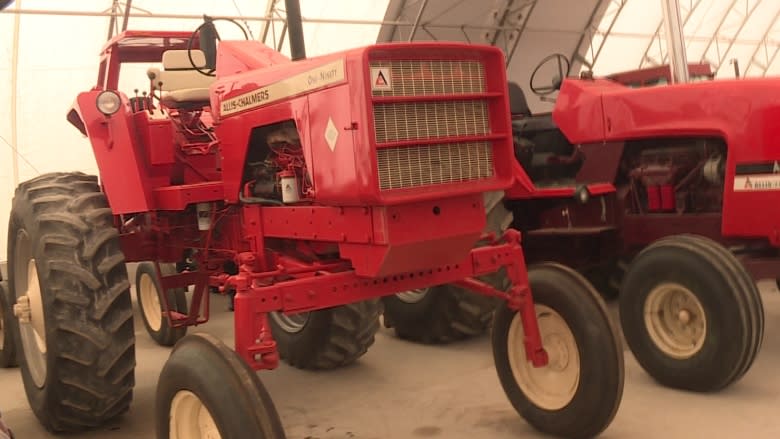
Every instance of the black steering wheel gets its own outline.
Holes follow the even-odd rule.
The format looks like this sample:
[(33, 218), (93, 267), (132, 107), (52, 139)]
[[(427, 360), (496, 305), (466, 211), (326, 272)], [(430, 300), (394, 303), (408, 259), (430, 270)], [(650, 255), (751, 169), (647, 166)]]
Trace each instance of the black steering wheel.
[[(542, 96), (546, 96), (558, 90), (559, 90), (564, 78), (568, 76), (571, 65), (569, 60), (565, 55), (558, 53), (547, 56), (547, 57), (542, 60), (532, 73), (530, 80), (530, 89), (537, 95)], [(535, 80), (542, 67), (547, 65), (549, 63), (557, 63), (558, 75), (552, 78), (550, 85), (538, 85)]]
[[(187, 49), (188, 58), (191, 65), (197, 72), (206, 76), (212, 77), (216, 76), (216, 53), (217, 41), (222, 41), (214, 25), (214, 21), (227, 21), (232, 23), (238, 27), (242, 32), (245, 40), (249, 40), (248, 34), (245, 28), (241, 24), (234, 20), (229, 18), (213, 18), (204, 15), (204, 22), (194, 30), (188, 41)], [(193, 44), (196, 36), (198, 37), (200, 47), (203, 52), (206, 59), (206, 65), (202, 67), (197, 65), (192, 56)]]

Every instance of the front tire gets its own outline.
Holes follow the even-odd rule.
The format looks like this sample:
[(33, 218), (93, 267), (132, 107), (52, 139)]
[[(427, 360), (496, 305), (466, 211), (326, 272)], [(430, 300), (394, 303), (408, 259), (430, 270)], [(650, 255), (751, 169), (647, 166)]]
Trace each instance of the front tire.
[(55, 173), (44, 175), (23, 183), (16, 189), (9, 222), (8, 259), (9, 287), (16, 297), (15, 313), (20, 316), (17, 345), (21, 350), (20, 365), (27, 398), (34, 413), (46, 428), (53, 431), (76, 431), (98, 426), (125, 412), (130, 405), (134, 383), (135, 351), (132, 308), (127, 271), (112, 213), (95, 177), (79, 173)]
[(292, 366), (302, 369), (331, 369), (348, 365), (364, 355), (375, 340), (375, 335), (379, 328), (380, 303), (377, 298), (306, 313), (287, 315), (275, 312), (269, 314), (269, 319), (280, 357)]
[(184, 439), (199, 438), (230, 439), (284, 439), (285, 435), (279, 417), (271, 399), (256, 373), (233, 351), (219, 340), (210, 335), (199, 333), (184, 337), (175, 346), (160, 375), (156, 395), (156, 430), (158, 439)]
[(640, 364), (653, 378), (663, 385), (675, 388), (703, 392), (717, 391), (735, 382), (748, 371), (760, 350), (764, 328), (764, 318), (762, 300), (754, 281), (738, 260), (724, 247), (708, 238), (692, 235), (676, 235), (657, 241), (640, 252), (630, 266), (620, 293), (620, 316), (626, 341)]
[(577, 272), (554, 262), (529, 267), (529, 280), (543, 345), (549, 356), (549, 364), (537, 369), (527, 360), (523, 341), (524, 335), (521, 316), (504, 304), (497, 309), (492, 334), (492, 344), (497, 373), (503, 388), (512, 405), (527, 422), (543, 433), (572, 438), (589, 437), (597, 435), (608, 427), (615, 415), (621, 402), (624, 379), (623, 353), (617, 329), (611, 321), (604, 301), (591, 285)]
[[(164, 313), (161, 297), (161, 285), (154, 264), (150, 262), (139, 263), (136, 273), (136, 296), (144, 325), (151, 338), (158, 344), (162, 346), (173, 346), (180, 339), (186, 335), (187, 326), (172, 328)], [(174, 311), (184, 314), (188, 313), (187, 308), (186, 290), (182, 288), (175, 288), (167, 291), (169, 305), (173, 307)], [(162, 275), (170, 275), (176, 273), (175, 265), (160, 263), (160, 270)]]

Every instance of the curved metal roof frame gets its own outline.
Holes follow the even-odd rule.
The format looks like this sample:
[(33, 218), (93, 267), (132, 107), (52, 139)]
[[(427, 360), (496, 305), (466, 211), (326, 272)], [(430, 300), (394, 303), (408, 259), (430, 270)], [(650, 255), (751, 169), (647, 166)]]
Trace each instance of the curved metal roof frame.
[[(780, 47), (780, 2), (773, 0), (683, 0), (681, 10), (689, 62), (709, 63), (718, 75), (724, 77), (734, 76), (729, 67), (737, 71), (741, 68), (740, 76), (763, 76), (780, 73), (780, 64), (776, 63)], [(596, 66), (606, 74), (620, 68), (624, 70), (657, 66), (669, 62), (660, 12), (660, 2), (648, 2), (644, 0), (627, 0), (628, 9), (633, 9), (624, 15), (612, 30), (604, 23), (600, 23), (600, 33), (610, 40), (611, 47), (606, 48), (605, 57), (614, 61), (618, 52), (625, 53), (628, 40), (633, 40), (637, 48), (642, 41), (643, 51), (641, 57), (630, 64), (610, 62)], [(636, 31), (636, 17), (639, 10), (650, 22), (655, 18), (655, 29), (651, 36)]]

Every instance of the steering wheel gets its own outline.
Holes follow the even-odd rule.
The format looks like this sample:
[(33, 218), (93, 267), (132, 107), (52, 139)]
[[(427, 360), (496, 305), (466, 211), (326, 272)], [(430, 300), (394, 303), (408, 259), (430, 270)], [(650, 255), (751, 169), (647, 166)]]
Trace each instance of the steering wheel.
[[(559, 90), (564, 78), (568, 76), (571, 65), (569, 60), (565, 55), (558, 53), (547, 56), (547, 57), (542, 60), (532, 73), (530, 80), (530, 89), (536, 94), (540, 96), (546, 96), (558, 90)], [(551, 84), (540, 86), (536, 83), (535, 78), (542, 68), (544, 66), (549, 63), (557, 63), (558, 75), (552, 79)]]
[[(213, 18), (204, 15), (204, 22), (194, 30), (188, 41), (187, 49), (187, 53), (189, 61), (194, 70), (203, 75), (211, 77), (217, 76), (215, 70), (216, 58), (216, 42), (222, 40), (214, 25), (214, 21), (227, 21), (232, 23), (238, 27), (242, 32), (245, 40), (250, 40), (246, 30), (241, 24), (234, 20), (229, 18)], [(196, 64), (192, 56), (193, 44), (196, 36), (198, 36), (200, 45), (206, 58), (206, 66), (201, 67)]]

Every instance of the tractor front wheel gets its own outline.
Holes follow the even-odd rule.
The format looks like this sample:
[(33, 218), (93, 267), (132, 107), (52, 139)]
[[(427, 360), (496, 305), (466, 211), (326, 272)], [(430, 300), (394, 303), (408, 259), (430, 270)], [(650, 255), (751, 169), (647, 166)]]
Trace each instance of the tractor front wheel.
[(269, 318), (273, 335), (276, 341), (280, 357), (292, 366), (302, 369), (332, 369), (350, 364), (363, 355), (374, 342), (379, 326), (380, 302), (377, 298), (311, 312), (286, 315), (278, 312), (269, 313)]
[(626, 341), (642, 367), (661, 384), (675, 388), (704, 392), (722, 389), (742, 377), (751, 366), (760, 348), (763, 336), (764, 320), (762, 301), (754, 281), (738, 260), (723, 246), (707, 238), (691, 235), (676, 235), (657, 241), (640, 252), (630, 266), (620, 292), (620, 316)]
[(497, 309), (492, 332), (492, 346), (498, 377), (509, 400), (520, 415), (541, 432), (564, 437), (593, 437), (608, 427), (615, 415), (621, 402), (624, 379), (623, 353), (617, 329), (610, 319), (605, 303), (596, 290), (577, 272), (554, 262), (529, 267), (529, 280), (542, 342), (549, 358), (547, 366), (536, 368), (528, 360), (524, 345), (524, 333), (521, 315), (504, 304)]
[(12, 307), (15, 301), (7, 287), (6, 282), (0, 282), (0, 367), (4, 368), (17, 367), (16, 346), (15, 341), (16, 321), (13, 315)]
[[(149, 262), (143, 262), (138, 265), (136, 273), (136, 296), (140, 309), (145, 328), (154, 341), (162, 346), (172, 346), (187, 333), (187, 326), (175, 328), (171, 327), (167, 318), (164, 313), (160, 281), (153, 263)], [(186, 290), (182, 288), (175, 288), (167, 291), (168, 304), (177, 312), (184, 314), (188, 313), (187, 308)], [(170, 275), (176, 272), (175, 264), (168, 264), (160, 263), (160, 270), (162, 275)]]
[(135, 353), (132, 305), (127, 271), (112, 213), (95, 177), (79, 173), (56, 173), (43, 175), (23, 183), (16, 189), (9, 222), (8, 258), (9, 288), (15, 296), (14, 314), (18, 317), (17, 347), (21, 350), (19, 358), (25, 391), (32, 410), (44, 426), (51, 431), (76, 431), (98, 426), (125, 412), (131, 403), (134, 383)]
[(223, 438), (284, 439), (285, 435), (279, 417), (271, 399), (256, 373), (233, 351), (222, 342), (210, 335), (199, 333), (184, 337), (176, 344), (159, 377), (156, 395), (156, 432), (159, 439)]

